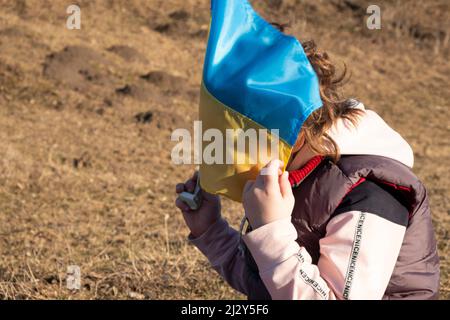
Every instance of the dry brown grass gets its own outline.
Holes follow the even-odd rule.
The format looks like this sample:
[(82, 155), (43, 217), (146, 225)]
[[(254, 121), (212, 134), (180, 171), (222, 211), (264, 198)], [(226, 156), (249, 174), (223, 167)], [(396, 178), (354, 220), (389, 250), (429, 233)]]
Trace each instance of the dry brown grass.
[[(100, 1), (80, 1), (83, 23), (81, 31), (69, 31), (64, 28), (66, 1), (35, 0), (25, 1), (0, 0), (0, 216), (0, 298), (17, 299), (105, 299), (244, 298), (226, 286), (210, 268), (199, 252), (185, 241), (187, 231), (174, 205), (174, 183), (185, 179), (193, 168), (172, 166), (170, 162), (170, 133), (176, 127), (190, 128), (196, 116), (199, 83), (209, 14), (207, 0), (164, 0)], [(263, 14), (278, 21), (293, 20), (292, 31), (302, 39), (313, 38), (339, 60), (347, 62), (354, 77), (345, 91), (377, 111), (410, 142), (416, 153), (415, 171), (429, 188), (442, 263), (442, 298), (450, 298), (448, 245), (450, 222), (450, 179), (448, 167), (450, 153), (448, 13), (450, 8), (447, 0), (417, 1), (379, 1), (384, 13), (383, 30), (370, 32), (365, 30), (362, 10), (369, 2), (353, 0), (306, 1), (285, 0), (279, 8), (274, 0), (271, 10), (263, 1), (254, 1)], [(65, 281), (67, 265), (80, 265), (82, 273), (82, 290), (71, 292), (66, 289)], [(223, 214), (236, 226), (242, 210), (237, 205), (225, 200)], [(153, 115), (148, 123), (136, 122), (136, 114), (150, 111)], [(144, 78), (140, 77), (156, 71), (165, 72)]]

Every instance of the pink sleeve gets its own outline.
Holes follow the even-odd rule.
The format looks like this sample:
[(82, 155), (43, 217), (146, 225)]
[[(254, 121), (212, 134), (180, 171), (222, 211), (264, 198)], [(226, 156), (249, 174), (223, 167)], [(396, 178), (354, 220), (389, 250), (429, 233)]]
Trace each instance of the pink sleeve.
[(190, 234), (189, 241), (199, 249), (208, 259), (212, 266), (225, 280), (232, 287), (238, 291), (248, 296), (255, 291), (265, 290), (264, 285), (259, 277), (252, 272), (247, 265), (243, 251), (240, 248), (240, 236), (239, 232), (229, 226), (226, 220), (220, 219), (209, 228), (204, 234), (197, 238), (193, 238)]
[(296, 242), (297, 233), (289, 218), (276, 221), (255, 230), (244, 236), (245, 242), (258, 266), (261, 278), (273, 299), (296, 299), (300, 300), (325, 299), (382, 299), (395, 265), (403, 239), (406, 227), (393, 223), (374, 214), (356, 211), (352, 211), (338, 215), (328, 223), (326, 235), (320, 242), (321, 255), (317, 266), (312, 263), (311, 258), (307, 251)]

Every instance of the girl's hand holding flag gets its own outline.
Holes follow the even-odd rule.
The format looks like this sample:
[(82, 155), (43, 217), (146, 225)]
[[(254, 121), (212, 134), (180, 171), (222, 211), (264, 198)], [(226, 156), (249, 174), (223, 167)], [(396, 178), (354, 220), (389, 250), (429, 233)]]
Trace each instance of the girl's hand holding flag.
[(294, 197), (288, 177), (288, 171), (282, 172), (283, 164), (280, 160), (272, 160), (260, 173), (255, 181), (248, 181), (245, 186), (243, 194), (243, 204), (246, 216), (254, 230), (262, 226), (281, 219), (286, 218), (291, 216), (295, 201)]
[[(202, 190), (202, 195), (203, 199), (202, 204), (198, 210), (191, 210), (186, 203), (185, 203), (178, 198), (176, 201), (176, 206), (182, 211), (183, 217), (189, 229), (190, 229), (192, 238), (197, 238), (208, 230), (208, 228), (221, 218), (221, 204), (219, 196), (210, 194)], [(177, 184), (176, 189), (177, 195), (185, 191), (192, 193), (197, 185), (198, 172), (195, 172), (193, 176), (184, 183)]]

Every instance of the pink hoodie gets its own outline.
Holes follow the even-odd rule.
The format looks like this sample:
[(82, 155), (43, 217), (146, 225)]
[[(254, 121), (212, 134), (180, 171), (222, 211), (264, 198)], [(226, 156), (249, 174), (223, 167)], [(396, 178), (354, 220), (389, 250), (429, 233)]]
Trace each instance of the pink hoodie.
[[(326, 236), (320, 240), (320, 257), (317, 265), (313, 264), (309, 253), (296, 242), (297, 232), (290, 218), (279, 220), (261, 227), (241, 237), (250, 251), (258, 267), (261, 278), (273, 299), (381, 299), (385, 292), (398, 257), (405, 233), (406, 227), (392, 222), (370, 212), (350, 211), (339, 215), (330, 220), (326, 229)], [(374, 111), (366, 110), (362, 104), (357, 107), (366, 111), (356, 129), (345, 125), (342, 120), (328, 132), (338, 145), (342, 155), (374, 155), (387, 157), (401, 162), (409, 167), (413, 167), (413, 154), (410, 147), (403, 138), (386, 124)], [(244, 255), (240, 247), (241, 236), (238, 231), (230, 227), (225, 220), (221, 219), (213, 225), (201, 236), (195, 239), (189, 236), (189, 240), (207, 257), (211, 264), (230, 285), (237, 290), (248, 295), (253, 288), (249, 287), (249, 273)], [(352, 290), (348, 292), (346, 284), (351, 281)], [(357, 266), (353, 258), (356, 251), (358, 255)], [(364, 241), (359, 237), (364, 227)], [(380, 242), (380, 230), (383, 230), (383, 240)]]

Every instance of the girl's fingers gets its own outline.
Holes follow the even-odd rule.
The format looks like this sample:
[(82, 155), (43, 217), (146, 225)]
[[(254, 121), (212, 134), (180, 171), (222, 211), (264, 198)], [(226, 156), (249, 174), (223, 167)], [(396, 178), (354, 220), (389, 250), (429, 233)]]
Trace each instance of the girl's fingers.
[(175, 205), (182, 211), (185, 212), (189, 212), (190, 209), (188, 205), (181, 200), (180, 199), (176, 199)]
[(292, 195), (292, 190), (291, 185), (289, 181), (289, 174), (286, 170), (280, 177), (279, 182), (280, 186), (280, 190), (283, 198), (287, 197)]
[(180, 183), (176, 185), (176, 193), (180, 194), (181, 193), (185, 191), (185, 185), (182, 183)]
[(272, 160), (261, 170), (260, 174), (257, 179), (259, 183), (263, 182), (264, 183), (264, 187), (269, 188), (275, 188), (279, 182), (279, 176), (283, 165), (282, 161), (278, 160)]
[(246, 193), (252, 188), (255, 182), (256, 181), (251, 180), (249, 181), (247, 181), (244, 187), (243, 193), (245, 194)]
[(178, 183), (176, 186), (176, 193), (181, 193), (185, 191), (190, 192), (192, 193), (194, 190), (197, 182), (198, 176), (198, 171), (197, 171), (195, 172), (194, 172), (193, 176), (184, 183)]
[(190, 179), (186, 181), (185, 186), (185, 190), (190, 193), (194, 192), (197, 183), (198, 175), (198, 171), (196, 171)]
[(208, 201), (212, 201), (216, 199), (217, 197), (216, 195), (212, 194), (209, 193), (203, 190), (201, 190), (201, 193), (204, 200)]
[(196, 181), (195, 181), (191, 179), (187, 181), (186, 180), (185, 186), (185, 190), (190, 193), (194, 192), (196, 185)]

